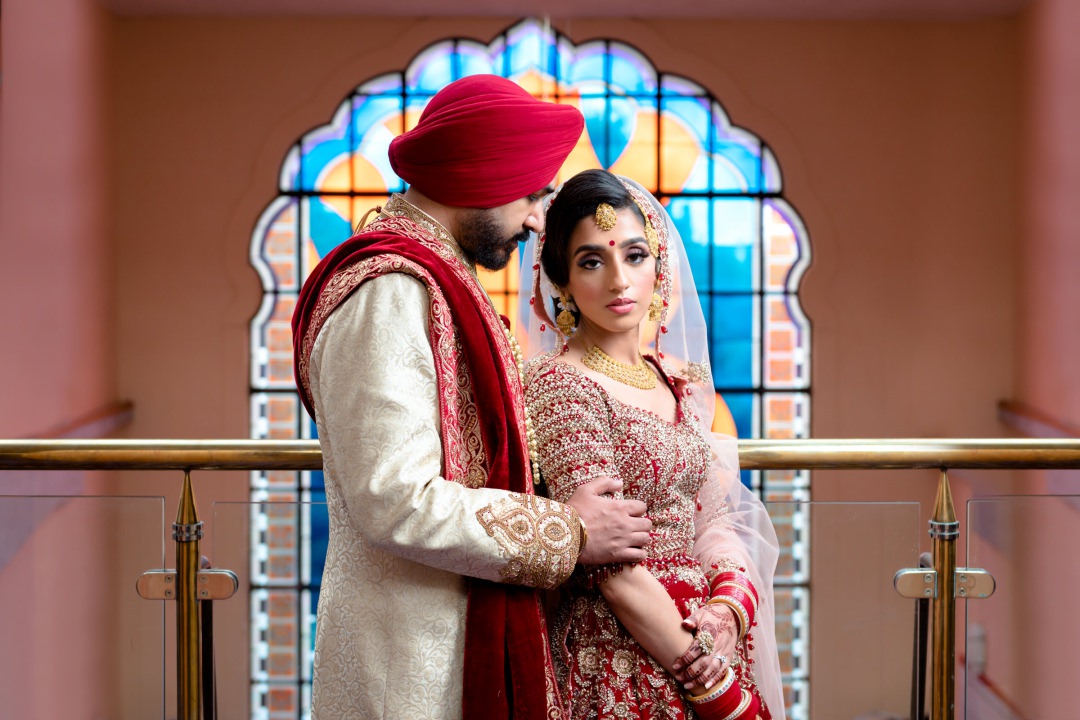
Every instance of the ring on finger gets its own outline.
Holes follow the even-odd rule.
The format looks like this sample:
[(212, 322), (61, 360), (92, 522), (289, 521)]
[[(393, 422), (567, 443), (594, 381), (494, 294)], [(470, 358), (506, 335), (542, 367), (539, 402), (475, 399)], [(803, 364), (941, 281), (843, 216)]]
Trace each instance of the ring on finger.
[(696, 637), (698, 645), (703, 655), (709, 655), (713, 653), (714, 645), (715, 641), (713, 635), (707, 630), (702, 629), (698, 631)]
[(727, 657), (723, 654), (718, 652), (713, 656), (720, 661), (721, 665), (724, 665), (728, 663)]

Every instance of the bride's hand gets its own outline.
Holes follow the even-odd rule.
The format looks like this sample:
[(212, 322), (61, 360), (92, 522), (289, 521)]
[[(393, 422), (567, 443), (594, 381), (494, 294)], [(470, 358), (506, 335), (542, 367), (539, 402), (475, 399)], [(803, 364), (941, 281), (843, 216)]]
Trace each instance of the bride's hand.
[(733, 611), (727, 606), (719, 604), (705, 604), (683, 621), (682, 627), (695, 633), (695, 640), (683, 655), (674, 662), (675, 678), (684, 685), (695, 683), (712, 685), (722, 676), (725, 668), (731, 665), (736, 656), (737, 624)]

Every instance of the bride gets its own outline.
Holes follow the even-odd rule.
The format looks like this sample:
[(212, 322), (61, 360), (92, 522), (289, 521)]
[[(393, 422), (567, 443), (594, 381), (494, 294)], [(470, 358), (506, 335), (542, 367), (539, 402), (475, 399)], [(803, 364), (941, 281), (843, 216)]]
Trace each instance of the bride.
[(760, 500), (740, 483), (735, 440), (711, 433), (715, 398), (708, 361), (708, 335), (681, 239), (663, 207), (643, 187), (601, 169), (576, 174), (555, 193), (547, 211), (545, 233), (525, 247), (532, 264), (531, 282), (523, 282), (523, 307), (530, 308), (527, 352), (534, 356), (526, 368), (526, 401), (543, 482), (552, 498), (565, 501), (581, 484), (603, 476), (622, 481), (621, 495), (645, 501), (654, 526), (646, 560), (638, 564), (580, 568), (565, 587), (553, 621), (551, 640), (562, 695), (572, 718), (699, 718), (783, 720), (784, 706), (773, 623), (772, 577), (777, 558), (776, 535)]

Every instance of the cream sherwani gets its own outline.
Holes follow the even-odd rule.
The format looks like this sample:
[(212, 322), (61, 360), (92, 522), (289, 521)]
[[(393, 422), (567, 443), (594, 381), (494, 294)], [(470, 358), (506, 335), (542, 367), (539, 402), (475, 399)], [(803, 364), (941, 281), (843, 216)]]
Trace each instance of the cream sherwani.
[[(393, 272), (363, 282), (327, 319), (311, 351), (310, 386), (323, 453), (330, 526), (328, 550), (319, 603), (313, 695), (314, 717), (320, 720), (389, 718), (407, 720), (461, 717), (467, 575), (497, 581), (523, 581), (510, 575), (509, 567), (527, 563), (535, 570), (530, 583), (554, 587), (563, 581), (574, 559), (547, 557), (522, 543), (520, 534), (509, 532), (511, 522), (534, 522), (542, 511), (559, 510), (576, 538), (575, 515), (566, 507), (541, 498), (482, 487), (484, 478), (471, 472), (468, 482), (449, 482), (442, 477), (442, 451), (434, 357), (428, 334), (429, 296), (423, 284), (411, 275)], [(465, 436), (479, 442), (474, 419)], [(471, 392), (466, 381), (458, 392), (467, 396)], [(467, 442), (475, 456), (483, 448)], [(467, 398), (482, 406), (484, 398)]]

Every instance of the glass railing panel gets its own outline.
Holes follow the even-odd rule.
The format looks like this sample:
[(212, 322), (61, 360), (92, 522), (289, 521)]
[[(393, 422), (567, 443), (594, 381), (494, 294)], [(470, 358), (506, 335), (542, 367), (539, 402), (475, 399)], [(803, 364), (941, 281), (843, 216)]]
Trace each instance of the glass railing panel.
[[(900, 597), (893, 588), (893, 578), (898, 569), (916, 566), (925, 531), (918, 502), (875, 503), (767, 502), (781, 544), (776, 583), (777, 636), (790, 720), (817, 718), (854, 718), (909, 717), (911, 701), (916, 602)], [(813, 617), (814, 637), (810, 638), (809, 617)]]
[(84, 717), (140, 720), (165, 717), (165, 601), (144, 600), (135, 592), (138, 579), (145, 571), (164, 567), (165, 539), (164, 499), (159, 497), (120, 497), (0, 496), (0, 697), (3, 701), (2, 717), (34, 719)]
[(958, 717), (986, 720), (1064, 720), (1077, 716), (1075, 667), (1080, 666), (1080, 636), (1077, 631), (1077, 597), (1080, 592), (1080, 565), (1075, 558), (1080, 542), (1080, 496), (997, 496), (972, 499), (966, 505), (967, 568), (982, 568), (993, 576), (996, 587), (991, 598), (965, 600), (957, 604), (958, 626), (964, 637), (958, 645)]
[(215, 567), (234, 571), (241, 582), (236, 598), (216, 603), (214, 611), (218, 676), (219, 717), (248, 717), (263, 720), (304, 720), (310, 717), (311, 668), (314, 643), (315, 614), (325, 552), (326, 506), (324, 502), (269, 501), (257, 502), (215, 503), (212, 513), (214, 532), (212, 561)]

